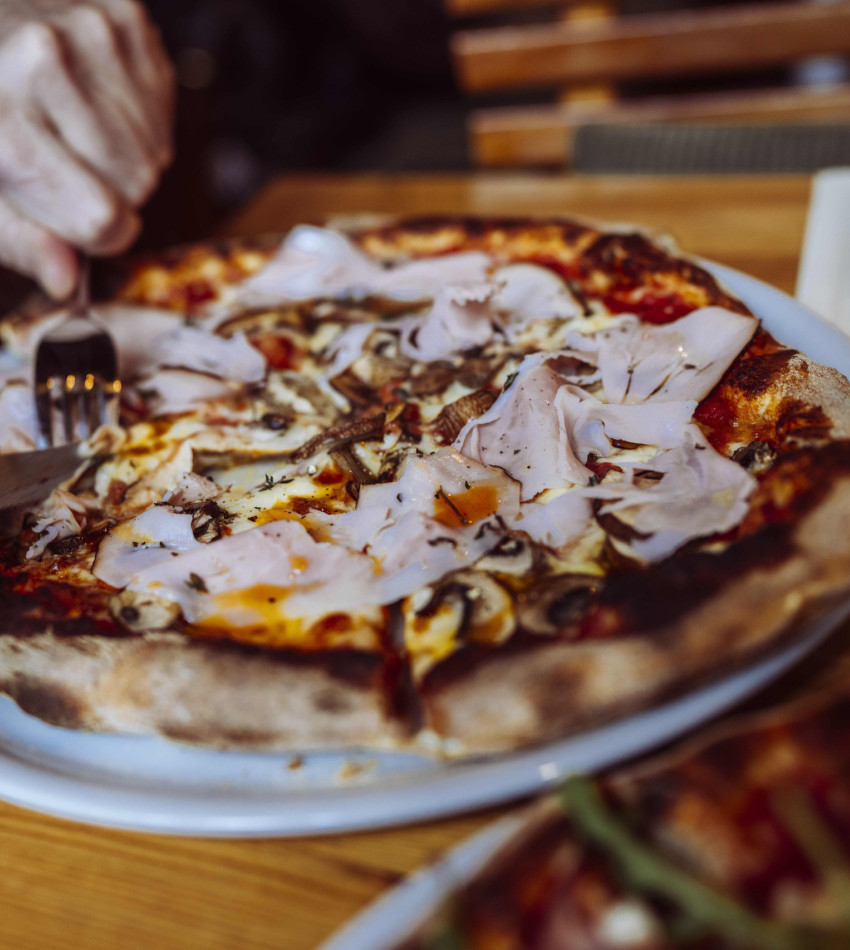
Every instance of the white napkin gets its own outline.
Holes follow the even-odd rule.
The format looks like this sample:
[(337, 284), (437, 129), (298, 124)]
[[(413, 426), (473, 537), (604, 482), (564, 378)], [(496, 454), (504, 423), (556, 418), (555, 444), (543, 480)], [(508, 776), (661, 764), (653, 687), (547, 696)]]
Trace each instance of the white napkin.
[(799, 301), (823, 317), (846, 334), (850, 335), (850, 168), (835, 168), (822, 171), (814, 177), (796, 290)]

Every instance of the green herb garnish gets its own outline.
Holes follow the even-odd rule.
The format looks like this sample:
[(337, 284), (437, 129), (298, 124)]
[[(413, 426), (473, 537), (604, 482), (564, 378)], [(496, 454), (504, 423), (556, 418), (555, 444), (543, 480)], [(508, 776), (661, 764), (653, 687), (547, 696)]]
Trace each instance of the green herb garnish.
[(577, 776), (566, 781), (561, 791), (561, 801), (580, 836), (604, 852), (613, 863), (626, 885), (633, 891), (669, 900), (693, 922), (749, 950), (839, 950), (848, 946), (849, 934), (795, 926), (783, 926), (759, 917), (732, 898), (720, 893), (660, 855), (639, 840), (608, 808), (594, 782), (589, 778)]

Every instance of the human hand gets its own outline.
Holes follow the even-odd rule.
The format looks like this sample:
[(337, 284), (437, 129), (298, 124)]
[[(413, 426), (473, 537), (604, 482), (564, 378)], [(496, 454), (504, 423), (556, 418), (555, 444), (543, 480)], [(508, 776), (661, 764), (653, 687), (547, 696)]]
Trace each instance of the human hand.
[(48, 293), (60, 299), (70, 293), (77, 281), (77, 248), (89, 254), (106, 255), (122, 252), (136, 237), (141, 223), (134, 210), (150, 196), (170, 158), (175, 75), (155, 29), (137, 0), (0, 0), (0, 262), (37, 279)]

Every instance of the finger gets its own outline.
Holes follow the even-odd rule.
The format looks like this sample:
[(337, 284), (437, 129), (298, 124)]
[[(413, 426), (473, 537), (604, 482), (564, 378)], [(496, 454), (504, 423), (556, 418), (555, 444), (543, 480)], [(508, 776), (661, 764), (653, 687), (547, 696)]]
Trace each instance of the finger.
[(0, 151), (0, 187), (6, 199), (21, 213), (41, 225), (61, 239), (92, 254), (111, 254), (126, 249), (139, 233), (139, 220), (128, 204), (118, 193), (81, 164), (77, 158), (45, 128), (24, 120), (11, 120), (4, 127), (4, 146)]
[(91, 0), (98, 6), (107, 12), (116, 31), (118, 44), (128, 68), (138, 86), (147, 94), (141, 99), (147, 111), (149, 124), (156, 137), (158, 157), (162, 168), (170, 162), (173, 151), (172, 141), (174, 108), (176, 93), (176, 78), (174, 68), (166, 52), (158, 30), (150, 20), (143, 6), (134, 0)]
[(78, 258), (70, 246), (38, 224), (27, 218), (0, 198), (0, 262), (10, 268), (33, 278), (38, 281), (46, 292), (56, 299), (64, 299), (72, 292), (78, 277)]
[[(133, 118), (133, 104), (139, 97), (118, 57), (106, 18), (100, 11), (81, 6), (73, 9), (74, 21), (59, 38), (60, 55), (45, 59), (34, 71), (32, 79), (33, 95), (58, 136), (82, 161), (98, 173), (130, 204), (139, 204), (148, 197), (158, 181), (159, 169), (150, 134), (138, 131), (144, 120), (140, 117)], [(87, 47), (82, 47), (80, 33), (84, 25), (88, 31)]]
[(134, 133), (143, 140), (150, 157), (155, 157), (159, 132), (157, 124), (151, 121), (151, 111), (148, 105), (149, 93), (138, 81), (130, 67), (123, 43), (119, 41), (119, 32), (110, 15), (94, 2), (87, 4), (74, 4), (63, 18), (68, 28), (66, 36), (71, 49), (75, 74), (80, 78), (99, 110), (106, 114), (114, 111), (133, 127)]

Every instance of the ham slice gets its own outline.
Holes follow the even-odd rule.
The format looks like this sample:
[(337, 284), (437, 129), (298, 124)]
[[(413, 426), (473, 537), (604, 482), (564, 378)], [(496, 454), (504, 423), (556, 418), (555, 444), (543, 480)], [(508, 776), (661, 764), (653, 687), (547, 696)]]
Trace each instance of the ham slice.
[(481, 282), (485, 277), (491, 261), (484, 253), (472, 252), (406, 262), (387, 268), (366, 255), (340, 232), (311, 226), (298, 226), (290, 232), (275, 255), (265, 267), (242, 284), (236, 300), (244, 306), (269, 306), (321, 297), (339, 298), (344, 297), (360, 298), (377, 295), (403, 301), (416, 301), (431, 298), (444, 284)]
[(50, 495), (39, 512), (39, 517), (33, 526), (33, 532), (40, 537), (28, 548), (26, 558), (40, 557), (51, 542), (78, 535), (82, 529), (87, 509), (83, 501), (71, 492), (56, 488)]
[(178, 414), (192, 411), (217, 400), (227, 400), (244, 391), (240, 384), (208, 373), (179, 368), (163, 368), (139, 381), (136, 387), (151, 399), (152, 410), (158, 415)]
[(619, 318), (614, 326), (590, 336), (571, 333), (568, 342), (581, 358), (599, 367), (607, 402), (634, 404), (646, 401), (700, 401), (708, 394), (751, 338), (757, 327), (756, 319), (718, 307), (705, 307), (670, 324), (658, 326), (642, 323), (637, 317), (626, 315)]
[(493, 288), (487, 284), (460, 286), (456, 285), (438, 289), (431, 307), (425, 314), (403, 318), (399, 324), (401, 353), (414, 359), (429, 361), (449, 359), (477, 347), (482, 347), (491, 342), (501, 331), (491, 312), (489, 302)]
[(310, 523), (324, 536), (355, 551), (365, 551), (377, 560), (378, 572), (375, 583), (380, 603), (391, 603), (455, 570), (473, 563), (490, 550), (504, 534), (504, 525), (512, 523), (519, 515), (519, 486), (500, 470), (480, 465), (450, 449), (444, 449), (431, 456), (410, 456), (405, 461), (399, 478), (394, 482), (362, 487), (356, 511), (334, 516), (314, 515)]
[(492, 310), (497, 315), (509, 338), (513, 340), (532, 322), (540, 320), (569, 320), (581, 315), (581, 309), (562, 279), (550, 269), (531, 264), (513, 264), (498, 269), (493, 275), (492, 280), (496, 287), (491, 303)]
[(227, 338), (206, 331), (197, 327), (183, 326), (153, 340), (149, 363), (154, 367), (165, 367), (182, 368), (238, 382), (248, 383), (261, 381), (265, 375), (266, 363), (261, 352), (249, 343), (244, 333), (240, 331)]
[(544, 489), (586, 484), (592, 474), (578, 458), (572, 447), (567, 421), (558, 405), (558, 393), (565, 384), (562, 377), (537, 357), (531, 357), (524, 361), (511, 385), (503, 391), (490, 409), (464, 426), (453, 445), (462, 454), (484, 465), (498, 466), (522, 485), (522, 501), (530, 500)]
[(651, 561), (662, 559), (689, 540), (728, 530), (735, 526), (747, 513), (749, 497), (756, 486), (756, 481), (744, 468), (714, 450), (696, 425), (690, 424), (684, 428), (680, 443), (674, 448), (662, 452), (639, 468), (662, 474), (661, 480), (634, 479), (634, 466), (629, 466), (621, 484), (606, 484), (584, 490), (584, 496), (605, 500), (603, 510), (620, 516), (641, 535), (630, 543), (637, 555)]
[(564, 420), (574, 452), (585, 462), (591, 452), (602, 458), (611, 456), (614, 447), (611, 440), (619, 440), (664, 448), (674, 448), (681, 440), (683, 427), (690, 421), (697, 404), (693, 402), (646, 403), (637, 405), (620, 405), (604, 403), (574, 385), (564, 385), (559, 389), (554, 406)]
[[(287, 521), (274, 522), (203, 544), (195, 541), (191, 529), (191, 516), (177, 513), (162, 505), (114, 528), (101, 544), (93, 570), (96, 576), (108, 584), (150, 594), (176, 602), (189, 622), (201, 624), (213, 623), (240, 628), (269, 622), (270, 611), (286, 620), (301, 619), (311, 622), (336, 611), (354, 611), (374, 604), (374, 564), (372, 559), (336, 545), (316, 542), (299, 522)], [(262, 590), (262, 598), (228, 596), (235, 592)]]
[(192, 530), (192, 515), (179, 513), (164, 505), (156, 505), (130, 520), (119, 523), (101, 541), (92, 571), (103, 582), (117, 588), (130, 587), (137, 590), (146, 571), (169, 564), (176, 554), (204, 546), (195, 540)]
[(545, 504), (532, 502), (522, 505), (522, 519), (516, 524), (517, 529), (524, 532), (535, 541), (554, 548), (563, 548), (583, 535), (593, 523), (593, 513), (589, 499), (580, 490), (572, 490), (563, 493)]

